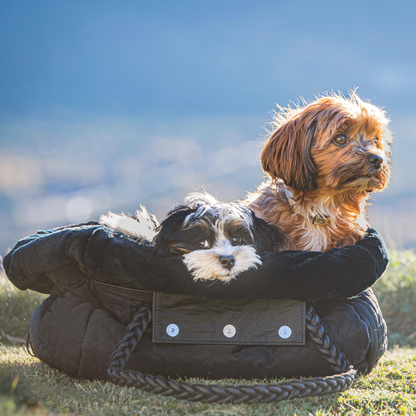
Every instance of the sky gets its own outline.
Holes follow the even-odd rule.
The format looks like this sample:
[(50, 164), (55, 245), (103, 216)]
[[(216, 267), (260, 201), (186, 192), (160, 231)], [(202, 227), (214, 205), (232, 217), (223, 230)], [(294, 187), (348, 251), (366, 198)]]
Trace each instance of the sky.
[(369, 212), (370, 222), (401, 245), (416, 247), (416, 220), (412, 217), (416, 206), (416, 165), (413, 160), (416, 149), (416, 31), (414, 21), (416, 2), (359, 1), (340, 2), (224, 1), (197, 2), (193, 1), (74, 1), (68, 2), (23, 0), (16, 2), (0, 0), (0, 256), (19, 239), (36, 230), (97, 217), (108, 210), (133, 212), (141, 203), (161, 217), (195, 187), (202, 185), (227, 200), (243, 198), (246, 191), (254, 191), (264, 177), (257, 159), (265, 133), (264, 128), (277, 104), (286, 106), (304, 97), (307, 101), (327, 91), (340, 91), (346, 95), (350, 89), (358, 88), (358, 95), (385, 109), (390, 118), (395, 140), (393, 147), (393, 180), (388, 190), (376, 196)]
[(414, 19), (416, 6), (413, 2), (351, 2), (212, 1), (208, 2), (78, 1), (65, 2), (47, 1), (2, 2), (0, 20), (1, 113), (26, 115), (64, 111), (141, 116), (157, 114), (164, 117), (216, 114), (267, 114), (278, 102), (284, 104), (301, 96), (308, 98), (329, 90), (345, 90), (359, 86), (361, 95), (395, 111), (407, 112), (415, 110), (414, 92), (416, 88), (414, 43), (415, 39)]

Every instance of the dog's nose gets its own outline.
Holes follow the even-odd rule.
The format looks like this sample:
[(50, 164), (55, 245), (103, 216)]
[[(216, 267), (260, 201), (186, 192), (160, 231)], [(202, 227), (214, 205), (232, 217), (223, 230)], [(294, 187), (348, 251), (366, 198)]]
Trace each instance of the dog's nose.
[(368, 157), (370, 163), (373, 164), (376, 169), (379, 169), (383, 162), (383, 158), (381, 156), (372, 154), (373, 155), (369, 155), (369, 159)]
[(234, 256), (230, 255), (226, 255), (228, 256), (223, 256), (220, 258), (220, 262), (224, 268), (230, 270), (234, 267), (235, 263), (235, 259)]

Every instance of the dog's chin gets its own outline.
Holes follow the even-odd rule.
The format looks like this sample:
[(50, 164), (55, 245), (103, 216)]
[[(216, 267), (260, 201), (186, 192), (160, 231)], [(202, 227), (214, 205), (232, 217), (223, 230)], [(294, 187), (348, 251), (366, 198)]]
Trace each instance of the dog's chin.
[(368, 185), (365, 190), (366, 190), (367, 193), (371, 193), (381, 191), (385, 188), (386, 184), (382, 179), (377, 178), (373, 178), (369, 181)]
[(342, 188), (348, 190), (348, 189), (353, 190), (362, 190), (368, 192), (374, 192), (374, 191), (382, 188), (381, 182), (378, 178), (374, 177), (364, 177), (362, 178), (357, 178), (353, 180), (350, 182), (344, 184)]
[(377, 174), (366, 178), (362, 178), (361, 182), (358, 181), (359, 188), (364, 190), (368, 193), (376, 192), (380, 191), (384, 189), (386, 185), (386, 180), (381, 175)]
[[(241, 273), (252, 268), (257, 268), (257, 266), (262, 264), (260, 258), (253, 247), (249, 246), (239, 246), (234, 248), (231, 253), (222, 253), (215, 249), (193, 251), (183, 256), (183, 261), (193, 276), (194, 281), (201, 280), (218, 280), (227, 283), (236, 278)], [(220, 256), (230, 254), (235, 257), (235, 264), (233, 268), (229, 270), (222, 266), (220, 262)]]
[(385, 176), (381, 170), (378, 171), (366, 172), (361, 175), (356, 175), (339, 181), (336, 187), (339, 191), (364, 191), (368, 193), (375, 192), (379, 191), (384, 189), (386, 185), (386, 180)]
[(220, 266), (224, 270), (219, 270), (214, 273), (215, 274), (210, 275), (206, 275), (206, 271), (202, 269), (193, 269), (192, 272), (191, 272), (194, 278), (194, 281), (201, 280), (218, 280), (223, 282), (224, 283), (228, 283), (232, 280), (236, 278), (237, 275), (241, 273), (241, 272), (236, 273), (228, 270)]

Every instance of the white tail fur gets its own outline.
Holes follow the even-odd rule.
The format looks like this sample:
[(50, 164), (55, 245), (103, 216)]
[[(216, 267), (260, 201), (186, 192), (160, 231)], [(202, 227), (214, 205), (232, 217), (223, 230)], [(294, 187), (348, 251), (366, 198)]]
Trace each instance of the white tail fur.
[(155, 215), (149, 213), (144, 206), (140, 205), (141, 211), (137, 210), (134, 218), (123, 214), (115, 214), (110, 212), (106, 215), (101, 215), (99, 223), (114, 231), (118, 231), (131, 236), (136, 237), (150, 241), (152, 241), (156, 234), (156, 228), (160, 225)]

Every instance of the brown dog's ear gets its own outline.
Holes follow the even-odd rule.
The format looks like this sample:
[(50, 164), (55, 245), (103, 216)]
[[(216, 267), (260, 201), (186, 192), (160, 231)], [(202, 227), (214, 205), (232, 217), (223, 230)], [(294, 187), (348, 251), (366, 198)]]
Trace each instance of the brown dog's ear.
[(263, 170), (274, 179), (282, 179), (285, 184), (292, 188), (300, 190), (311, 190), (316, 189), (316, 169), (315, 164), (311, 156), (311, 148), (313, 143), (316, 126), (316, 121), (305, 120), (301, 113), (298, 117), (288, 121), (273, 132), (263, 148), (261, 155), (261, 162)]

